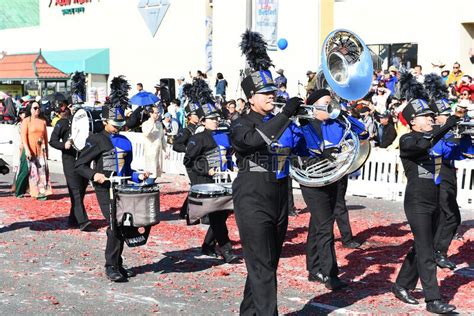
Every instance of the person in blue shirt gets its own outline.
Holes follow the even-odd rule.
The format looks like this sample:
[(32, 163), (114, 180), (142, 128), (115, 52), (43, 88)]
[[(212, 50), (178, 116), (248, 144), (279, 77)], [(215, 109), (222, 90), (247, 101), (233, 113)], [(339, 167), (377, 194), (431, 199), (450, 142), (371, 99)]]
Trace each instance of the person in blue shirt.
[[(338, 193), (345, 182), (341, 180), (319, 187), (311, 187), (300, 185), (303, 197), (311, 214), (307, 239), (307, 260), (308, 280), (323, 283), (329, 290), (338, 290), (348, 285), (339, 279), (334, 242), (334, 226), (336, 206), (338, 199), (345, 198)], [(301, 122), (301, 128), (305, 144), (306, 152), (298, 154), (307, 158), (309, 165), (322, 159), (334, 160), (340, 149), (338, 146), (346, 129), (345, 123), (340, 118), (332, 119), (327, 111), (313, 109), (314, 119)], [(324, 88), (313, 92), (306, 100), (307, 105), (329, 105), (332, 100), (330, 92)], [(351, 130), (362, 138), (366, 138), (368, 134), (363, 123), (341, 111), (341, 115), (346, 116), (351, 125)], [(347, 211), (347, 224), (349, 223)]]
[(216, 90), (216, 95), (220, 95), (225, 102), (226, 96), (226, 91), (228, 84), (224, 77), (222, 73), (217, 73), (217, 77), (215, 86)]
[[(123, 266), (122, 254), (124, 247), (124, 240), (119, 234), (114, 224), (110, 222), (111, 199), (110, 194), (110, 183), (108, 178), (112, 176), (130, 176), (133, 182), (138, 182), (144, 180), (148, 177), (148, 173), (140, 174), (131, 168), (131, 163), (133, 158), (132, 143), (124, 136), (119, 134), (120, 131), (126, 124), (123, 108), (119, 103), (124, 102), (122, 94), (118, 95), (113, 87), (118, 86), (113, 83), (120, 84), (121, 80), (112, 79), (111, 90), (111, 103), (103, 106), (104, 130), (97, 134), (93, 134), (87, 138), (85, 147), (79, 156), (75, 163), (75, 171), (81, 176), (88, 180), (93, 181), (97, 199), (102, 213), (109, 224), (107, 228), (107, 241), (105, 251), (105, 270), (107, 278), (114, 282), (125, 282), (127, 278), (135, 275), (134, 271)], [(93, 161), (94, 167), (90, 168)]]

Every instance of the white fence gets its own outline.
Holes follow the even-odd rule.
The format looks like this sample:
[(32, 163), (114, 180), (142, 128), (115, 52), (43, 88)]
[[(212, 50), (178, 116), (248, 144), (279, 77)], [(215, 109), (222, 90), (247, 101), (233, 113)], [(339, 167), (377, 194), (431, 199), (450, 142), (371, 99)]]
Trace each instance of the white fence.
[[(357, 177), (351, 176), (348, 187), (348, 194), (389, 200), (402, 201), (404, 197), (404, 192), (406, 183), (401, 162), (397, 151), (388, 151), (384, 149), (373, 149), (371, 155)], [(456, 161), (458, 185), (458, 202), (461, 207), (474, 210), (474, 160)], [(144, 151), (143, 136), (139, 133), (127, 132), (123, 134), (129, 138), (133, 146), (133, 156), (132, 168), (139, 170), (144, 168)], [(175, 152), (168, 148), (169, 158), (164, 160), (163, 170), (167, 173), (178, 174), (187, 174), (182, 162), (184, 154)], [(9, 125), (0, 125), (0, 153), (10, 156), (13, 152), (13, 145), (3, 143), (18, 137), (16, 127)], [(50, 147), (50, 160), (61, 160), (61, 152)], [(51, 134), (52, 128), (48, 128), (48, 133)]]

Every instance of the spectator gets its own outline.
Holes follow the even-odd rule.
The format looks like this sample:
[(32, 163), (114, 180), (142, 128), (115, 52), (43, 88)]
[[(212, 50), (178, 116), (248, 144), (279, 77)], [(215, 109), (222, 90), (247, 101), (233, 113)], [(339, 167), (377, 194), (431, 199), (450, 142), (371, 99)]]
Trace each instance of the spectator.
[(155, 90), (155, 94), (154, 92), (155, 96), (157, 96), (161, 101), (161, 87), (159, 83), (154, 85)]
[(399, 94), (399, 89), (397, 84), (398, 82), (398, 69), (393, 66), (389, 66), (389, 72), (385, 77), (386, 87), (391, 91), (390, 95), (394, 96)]
[(449, 74), (450, 74), (450, 71), (448, 70), (443, 70), (441, 73), (441, 77), (445, 83), (447, 82)]
[(289, 95), (286, 90), (286, 85), (285, 83), (281, 83), (278, 87), (277, 96), (277, 98), (281, 99), (284, 103), (285, 102), (289, 99)]
[(11, 97), (5, 97), (5, 95), (0, 95), (0, 122), (4, 124), (14, 124), (17, 118), (16, 111), (16, 107)]
[(236, 101), (236, 111), (240, 114), (242, 114), (244, 110), (246, 103), (246, 101), (242, 98), (238, 98)]
[[(22, 143), (21, 138), (21, 125), (23, 121), (27, 114), (26, 108), (20, 108), (17, 122), (15, 124), (15, 129), (16, 131), (13, 136), (13, 160), (12, 166), (14, 175), (12, 187), (12, 192), (14, 192), (16, 197), (23, 197), (26, 192), (28, 188), (28, 165)], [(21, 177), (19, 176), (21, 173)]]
[(236, 103), (234, 100), (230, 100), (227, 104), (227, 108), (228, 112), (227, 119), (229, 122), (233, 121), (239, 117), (240, 116), (236, 109)]
[(472, 82), (472, 78), (468, 75), (464, 75), (456, 86), (455, 89), (460, 99), (466, 99), (466, 93), (472, 95), (472, 91), (474, 91), (474, 85)]
[(418, 82), (423, 83), (424, 81), (424, 75), (422, 73), (422, 66), (420, 65), (416, 65), (414, 68), (413, 75), (416, 79)]
[(446, 83), (447, 83), (448, 86), (452, 85), (455, 86), (461, 79), (464, 74), (463, 73), (460, 68), (460, 64), (457, 62), (456, 61), (453, 65), (453, 70), (449, 75)]
[(469, 101), (474, 101), (473, 97), (474, 97), (473, 93), (472, 93), (474, 89), (473, 89), (470, 87), (464, 87), (460, 89), (459, 99), (458, 101), (460, 102), (464, 100)]
[(165, 129), (165, 133), (167, 136), (167, 143), (169, 144), (173, 144), (174, 140), (174, 138), (177, 134), (179, 130), (179, 124), (177, 120), (173, 118), (171, 114), (169, 113), (165, 113), (164, 115), (163, 124)]
[(173, 119), (174, 118), (178, 122), (180, 127), (183, 127), (184, 125), (184, 116), (183, 111), (180, 105), (181, 105), (181, 102), (178, 100), (180, 99), (175, 99), (171, 101), (169, 106), (167, 108), (167, 113), (170, 113)]
[(217, 73), (217, 77), (215, 85), (216, 89), (216, 96), (219, 95), (221, 96), (224, 101), (225, 101), (226, 95), (226, 89), (228, 85), (227, 81), (224, 78), (223, 74), (221, 73)]
[(386, 85), (382, 82), (379, 82), (379, 84), (377, 88), (377, 93), (372, 96), (372, 102), (374, 105), (376, 111), (380, 114), (384, 113), (387, 109), (387, 101), (390, 95), (391, 91), (383, 86)]
[(392, 122), (390, 113), (388, 110), (378, 115), (379, 118), (379, 122), (377, 130), (376, 145), (381, 148), (386, 148), (391, 145), (396, 138), (397, 134)]
[(360, 119), (364, 124), (369, 134), (369, 139), (371, 140), (375, 139), (376, 135), (376, 128), (373, 116), (369, 107), (365, 106), (359, 110)]
[(183, 89), (185, 82), (185, 78), (182, 76), (177, 79), (178, 86), (177, 84), (177, 89), (178, 99), (180, 100), (181, 104), (184, 104), (186, 98), (184, 94)]
[(278, 69), (276, 72), (279, 76), (275, 78), (274, 82), (277, 87), (279, 87), (281, 83), (285, 84), (286, 87), (287, 85), (287, 79), (284, 75), (284, 70), (282, 69)]
[(166, 139), (163, 127), (160, 121), (161, 117), (160, 109), (154, 105), (151, 109), (150, 118), (142, 124), (142, 130), (145, 141), (144, 142), (144, 151), (145, 165), (144, 170), (151, 173), (151, 177), (156, 178), (160, 177), (162, 173), (163, 159), (163, 154), (166, 150)]
[(142, 91), (143, 91), (143, 87), (142, 83), (137, 83), (136, 87), (138, 92), (138, 93)]
[(308, 70), (306, 74), (308, 78), (308, 81), (306, 86), (307, 96), (315, 89), (316, 85), (316, 78), (317, 80), (316, 74), (314, 71)]
[(52, 195), (52, 190), (47, 167), (48, 151), (48, 136), (46, 126), (46, 121), (40, 111), (40, 107), (38, 102), (33, 102), (30, 109), (29, 117), (26, 118), (22, 124), (22, 131), (21, 131), (23, 147), (25, 151), (25, 155), (28, 161), (29, 167), (29, 172), (28, 176), (29, 180), (29, 189), (31, 197), (41, 200), (46, 200), (48, 195)]

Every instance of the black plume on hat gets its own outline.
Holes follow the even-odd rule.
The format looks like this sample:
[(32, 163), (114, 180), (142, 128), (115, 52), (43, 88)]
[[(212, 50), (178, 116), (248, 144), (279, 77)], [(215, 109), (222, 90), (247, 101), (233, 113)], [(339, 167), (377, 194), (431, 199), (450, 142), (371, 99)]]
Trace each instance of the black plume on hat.
[(111, 82), (110, 89), (111, 89), (110, 96), (110, 103), (115, 107), (121, 106), (124, 107), (128, 106), (129, 102), (128, 95), (128, 91), (132, 88), (128, 82), (123, 75), (119, 75), (121, 76), (114, 77)]
[(428, 95), (424, 88), (423, 84), (417, 81), (415, 77), (411, 73), (407, 72), (402, 72), (400, 79), (400, 93), (402, 97), (409, 101), (413, 99), (421, 99), (428, 100)]
[(242, 36), (242, 40), (240, 44), (241, 51), (246, 57), (247, 61), (249, 65), (254, 71), (263, 70), (268, 70), (269, 67), (273, 65), (271, 60), (267, 52), (267, 44), (260, 33), (247, 30)]
[(434, 73), (432, 73), (425, 76), (424, 83), (425, 87), (427, 90), (430, 100), (434, 101), (443, 99), (447, 99), (449, 96), (448, 88), (443, 79), (438, 75)]
[(79, 72), (77, 71), (72, 74), (71, 79), (72, 102), (74, 104), (84, 103), (84, 102), (86, 98), (86, 77), (84, 73), (85, 72)]
[(192, 88), (193, 85), (189, 83), (187, 83), (183, 85), (183, 89), (182, 90), (184, 95), (188, 98), (192, 97), (191, 96)]
[(102, 113), (104, 119), (110, 120), (114, 122), (114, 125), (122, 126), (126, 124), (124, 112), (129, 103), (128, 98), (128, 92), (131, 87), (127, 80), (121, 75), (112, 79), (110, 87), (110, 91), (109, 101), (104, 105)]
[(220, 116), (219, 110), (216, 108), (212, 90), (209, 86), (204, 80), (200, 78), (195, 78), (192, 84), (189, 108), (190, 112), (193, 108), (195, 112), (200, 118), (213, 117)]
[(246, 76), (240, 85), (249, 99), (253, 94), (258, 93), (277, 91), (277, 89), (274, 83), (271, 73), (268, 69), (269, 67), (273, 66), (272, 62), (267, 52), (267, 44), (260, 33), (254, 32), (247, 30), (242, 36), (242, 40), (240, 44), (241, 52), (245, 55), (250, 68), (246, 70)]

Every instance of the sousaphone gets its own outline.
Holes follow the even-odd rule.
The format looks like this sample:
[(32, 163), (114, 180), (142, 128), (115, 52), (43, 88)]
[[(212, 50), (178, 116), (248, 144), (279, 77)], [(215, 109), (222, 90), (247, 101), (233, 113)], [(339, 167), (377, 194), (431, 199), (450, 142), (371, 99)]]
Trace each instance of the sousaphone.
[[(322, 58), (321, 69), (317, 76), (317, 88), (321, 89), (325, 88), (331, 91), (334, 99), (338, 100), (340, 98), (350, 101), (361, 99), (368, 93), (372, 82), (373, 66), (370, 51), (364, 43), (356, 34), (344, 29), (339, 29), (331, 32), (324, 41), (322, 49)], [(321, 187), (336, 182), (344, 176), (361, 168), (370, 155), (370, 142), (366, 140), (359, 140), (358, 135), (351, 131), (349, 119), (343, 119), (346, 128), (345, 132), (339, 144), (340, 149), (334, 161), (323, 159), (309, 166), (300, 159), (290, 165), (290, 176), (302, 185), (312, 187)], [(336, 104), (330, 105), (326, 110), (333, 119), (339, 112), (337, 101)], [(308, 114), (300, 118), (309, 118), (311, 105), (306, 105)]]

